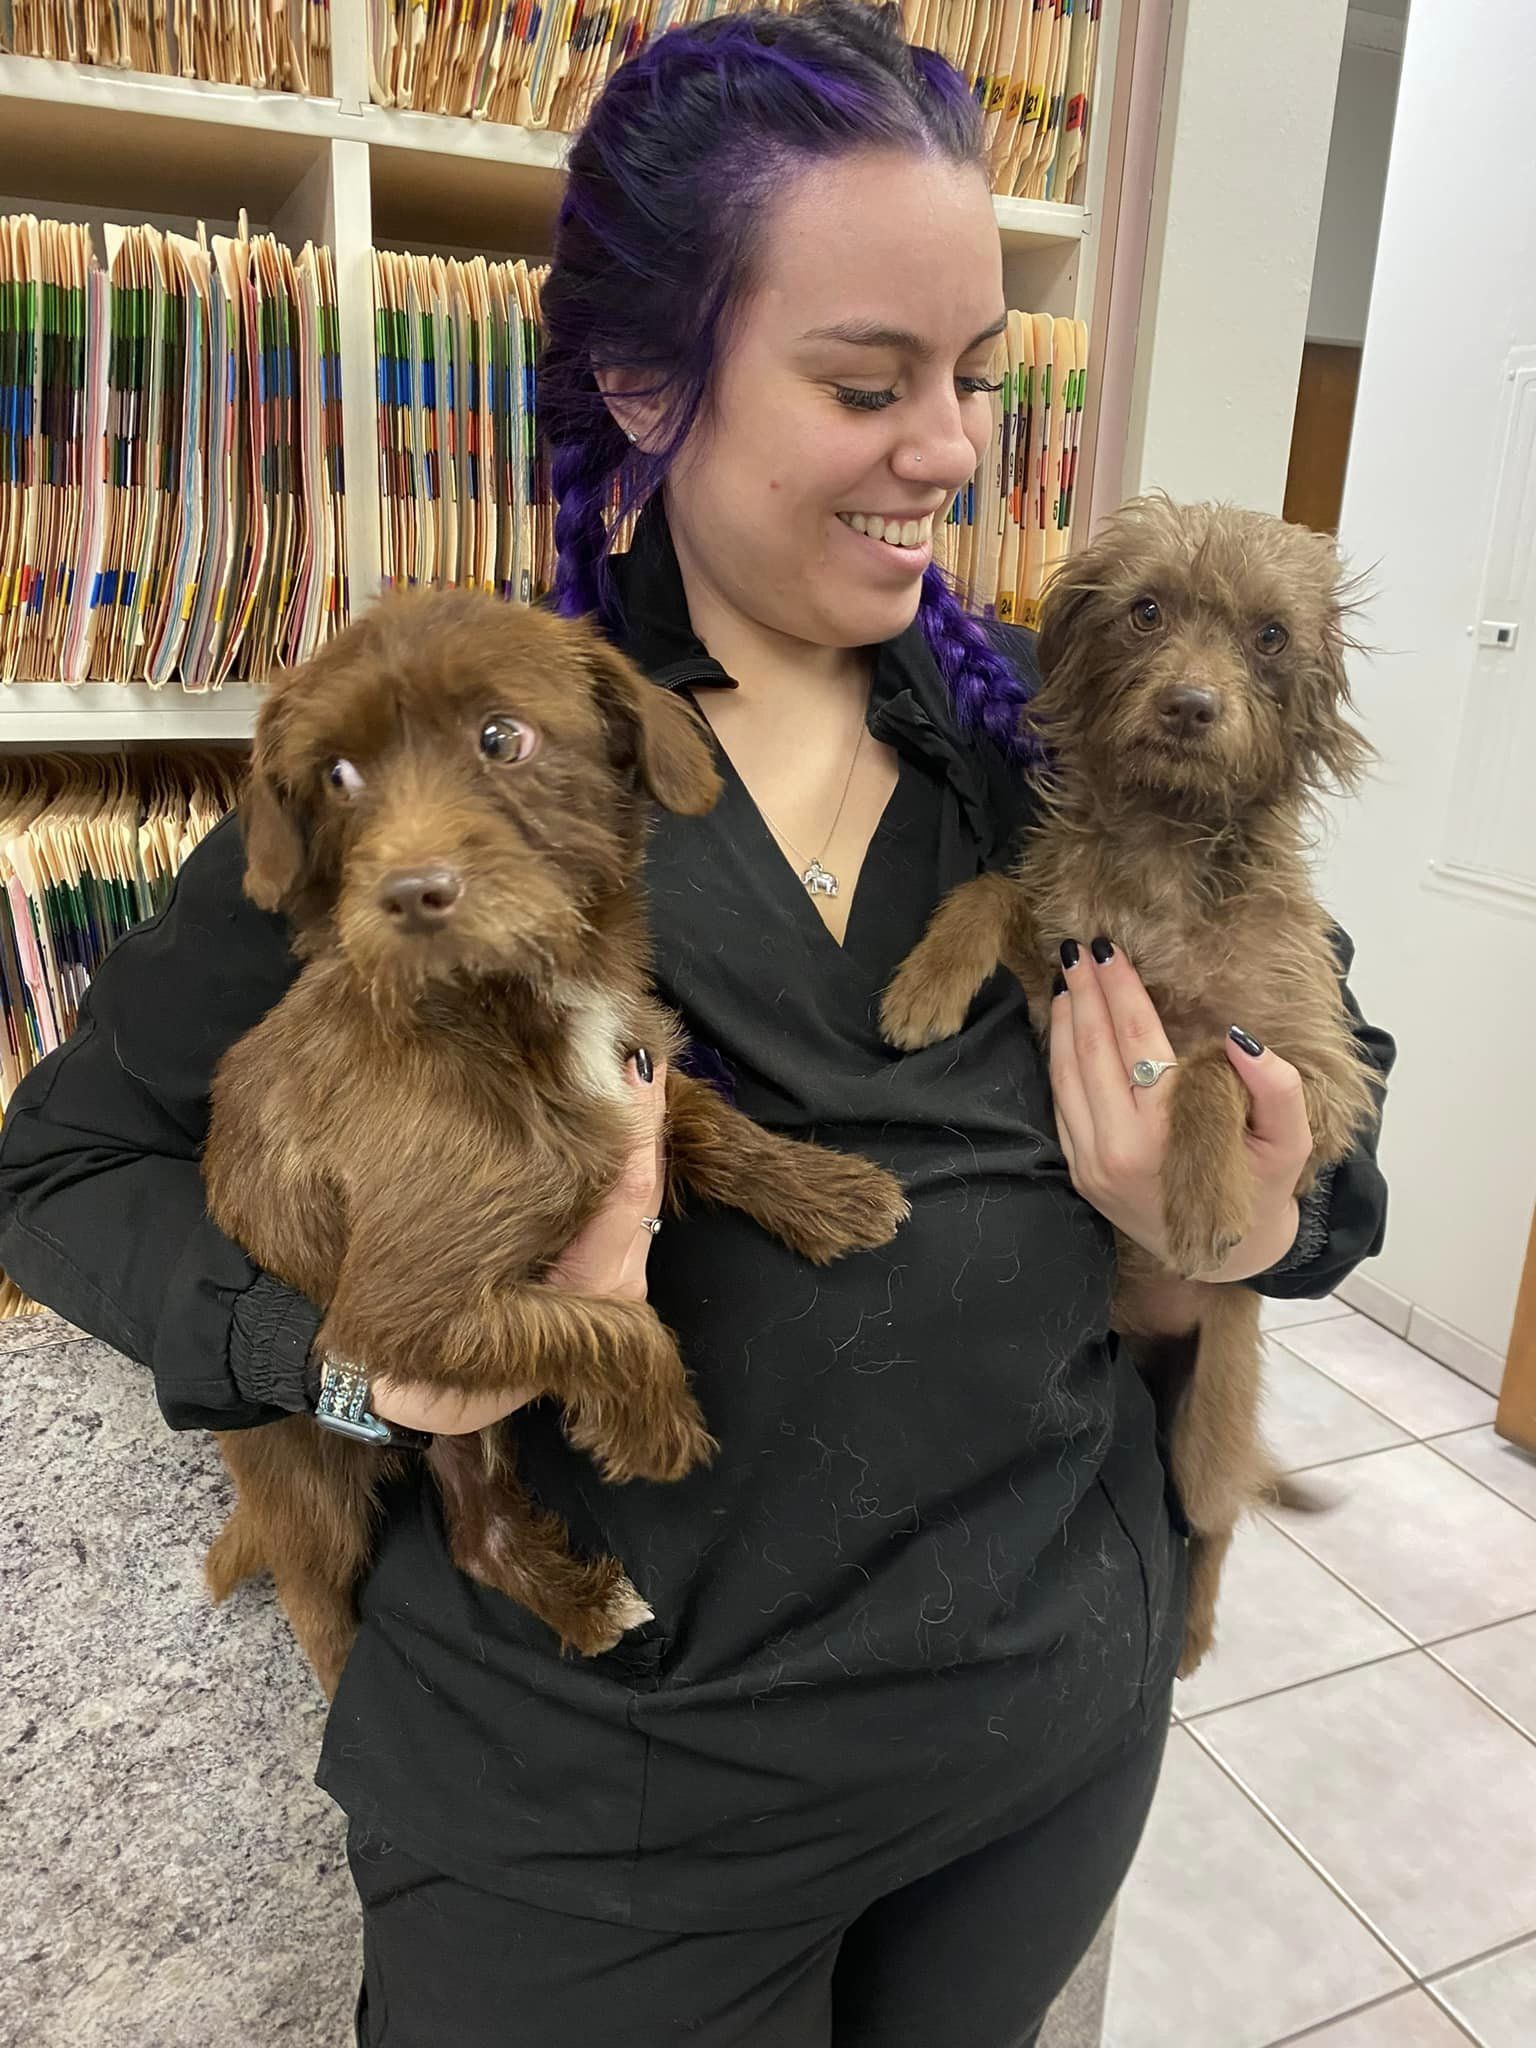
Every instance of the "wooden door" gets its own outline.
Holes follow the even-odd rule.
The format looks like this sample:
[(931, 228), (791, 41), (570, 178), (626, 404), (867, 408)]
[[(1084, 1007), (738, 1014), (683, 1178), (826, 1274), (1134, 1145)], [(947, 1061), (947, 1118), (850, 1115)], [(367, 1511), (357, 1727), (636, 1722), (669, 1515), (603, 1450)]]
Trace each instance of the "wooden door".
[(1536, 1217), (1533, 1221), (1506, 1363), (1496, 1424), (1497, 1432), (1509, 1441), (1536, 1455)]
[(1321, 532), (1337, 534), (1358, 386), (1362, 352), (1359, 347), (1308, 342), (1305, 346), (1299, 383), (1283, 517)]

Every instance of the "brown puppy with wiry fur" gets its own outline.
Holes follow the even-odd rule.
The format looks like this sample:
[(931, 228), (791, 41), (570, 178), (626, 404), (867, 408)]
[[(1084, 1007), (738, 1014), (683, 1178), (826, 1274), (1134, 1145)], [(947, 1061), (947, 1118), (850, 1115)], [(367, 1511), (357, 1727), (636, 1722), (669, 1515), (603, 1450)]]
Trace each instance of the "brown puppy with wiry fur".
[(1264, 514), (1155, 496), (1128, 502), (1059, 572), (1044, 597), (1038, 654), (1043, 686), (1028, 707), (1051, 766), (1040, 779), (1041, 807), (1013, 875), (986, 875), (951, 894), (887, 991), (882, 1018), (891, 1041), (912, 1048), (957, 1031), (977, 987), (1003, 961), (1023, 983), (1036, 1029), (1045, 1038), (1060, 941), (1106, 934), (1123, 948), (1147, 987), (1180, 1064), (1155, 1085), (1172, 1088), (1170, 1140), (1161, 1182), (1171, 1272), (1122, 1236), (1115, 1320), (1172, 1416), (1172, 1471), (1193, 1530), (1189, 1610), (1182, 1672), (1193, 1671), (1211, 1644), (1220, 1571), (1238, 1518), (1274, 1482), (1259, 1433), (1259, 1297), (1245, 1286), (1200, 1284), (1249, 1230), (1252, 1186), (1244, 1147), (1246, 1096), (1223, 1047), (1229, 1027), (1239, 1021), (1301, 1072), (1314, 1148), (1302, 1185), (1344, 1154), (1373, 1108), (1368, 1069), (1357, 1056), (1323, 912), (1315, 902), (1304, 857), (1308, 811), (1327, 787), (1353, 787), (1370, 754), (1347, 719), (1346, 622), (1355, 602), (1330, 539)]
[[(262, 710), (243, 812), (249, 896), (288, 915), (303, 969), (282, 1002), (228, 1052), (217, 1071), (205, 1171), (211, 1215), (260, 1265), (326, 1309), (316, 1348), (390, 1378), (463, 1394), (551, 1395), (564, 1405), (568, 1435), (612, 1481), (679, 1478), (714, 1450), (672, 1337), (646, 1302), (579, 1294), (539, 1280), (617, 1182), (634, 1140), (623, 1061), (636, 1046), (674, 1063), (685, 1045), (677, 1019), (650, 994), (648, 941), (637, 879), (652, 801), (686, 816), (709, 809), (720, 787), (701, 721), (587, 628), (471, 594), (425, 593), (387, 600), (302, 668), (276, 677)], [(366, 1563), (376, 1494), (402, 1460), (296, 1417), (218, 1438), (239, 1500), (205, 1567), (215, 1598), (265, 1568), (329, 1695), (357, 1630), (352, 1590)], [(765, 1132), (674, 1065), (666, 1080), (667, 1203), (681, 1188), (742, 1210), (814, 1261), (888, 1241), (907, 1209), (896, 1179), (865, 1160)], [(594, 1655), (650, 1614), (616, 1560), (574, 1557), (559, 1518), (536, 1509), (518, 1483), (505, 1423), (476, 1436), (437, 1436), (428, 1452), (458, 1566), (530, 1608), (570, 1646)]]

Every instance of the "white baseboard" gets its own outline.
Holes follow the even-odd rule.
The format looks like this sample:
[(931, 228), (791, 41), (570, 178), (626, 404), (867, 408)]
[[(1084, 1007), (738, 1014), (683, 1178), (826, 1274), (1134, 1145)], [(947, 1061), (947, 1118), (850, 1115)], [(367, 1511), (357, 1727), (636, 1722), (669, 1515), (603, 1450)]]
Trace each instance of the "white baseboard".
[(1490, 1394), (1499, 1395), (1506, 1360), (1501, 1355), (1391, 1290), (1377, 1280), (1357, 1270), (1337, 1288), (1335, 1297)]
[(1416, 1306), (1411, 1313), (1407, 1335), (1409, 1343), (1495, 1397), (1500, 1391), (1506, 1360), (1481, 1343)]
[(1335, 1291), (1336, 1297), (1400, 1337), (1406, 1338), (1414, 1304), (1360, 1271), (1355, 1271)]

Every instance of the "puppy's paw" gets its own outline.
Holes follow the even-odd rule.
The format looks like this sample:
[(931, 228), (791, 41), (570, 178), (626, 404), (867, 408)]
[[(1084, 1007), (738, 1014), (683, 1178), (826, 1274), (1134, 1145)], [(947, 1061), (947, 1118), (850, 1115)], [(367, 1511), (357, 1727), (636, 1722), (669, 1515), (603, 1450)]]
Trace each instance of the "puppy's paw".
[(619, 1570), (607, 1598), (595, 1605), (588, 1619), (587, 1642), (575, 1645), (587, 1655), (599, 1654), (616, 1648), (626, 1633), (654, 1619), (654, 1612), (638, 1593), (626, 1574)]
[(1191, 1280), (1220, 1267), (1251, 1226), (1253, 1183), (1245, 1146), (1246, 1108), (1241, 1085), (1219, 1047), (1198, 1052), (1180, 1066), (1176, 1076), (1168, 1149), (1162, 1172), (1163, 1207), (1170, 1266)]
[(1230, 1547), (1235, 1524), (1229, 1523), (1215, 1530), (1202, 1531), (1197, 1516), (1190, 1515), (1195, 1527), (1189, 1543), (1185, 1630), (1178, 1670), (1179, 1677), (1190, 1677), (1213, 1648), (1218, 1602), (1223, 1566)]
[(614, 1625), (623, 1633), (655, 1619), (654, 1612), (634, 1587), (626, 1575), (621, 1575), (609, 1605), (609, 1610)]
[[(698, 1466), (712, 1464), (721, 1446), (706, 1427), (692, 1394), (687, 1394), (675, 1412), (661, 1417), (628, 1461), (631, 1476), (664, 1483), (679, 1481)], [(622, 1475), (623, 1460), (613, 1477)]]
[(1198, 1621), (1192, 1618), (1187, 1622), (1177, 1673), (1179, 1679), (1188, 1679), (1197, 1671), (1214, 1646), (1214, 1617), (1203, 1617)]
[(1369, 1094), (1357, 1068), (1347, 1067), (1339, 1079), (1303, 1076), (1304, 1102), (1314, 1144), (1309, 1178), (1315, 1177), (1317, 1167), (1344, 1159), (1352, 1148), (1356, 1134), (1369, 1119), (1371, 1105)]
[(779, 1233), (790, 1246), (815, 1263), (825, 1264), (852, 1251), (875, 1248), (889, 1242), (911, 1211), (897, 1177), (864, 1158), (804, 1143), (797, 1149), (805, 1155), (801, 1190), (804, 1200), (779, 1219)]
[(973, 1000), (1003, 959), (1030, 956), (1020, 891), (1013, 877), (990, 871), (952, 890), (937, 910), (921, 940), (901, 964), (881, 1004), (881, 1026), (886, 1040), (904, 1050), (916, 1050), (959, 1032)]
[(1265, 1475), (1260, 1496), (1266, 1503), (1290, 1512), (1310, 1515), (1331, 1512), (1339, 1506), (1346, 1495), (1336, 1484), (1310, 1474), (1292, 1474), (1275, 1471)]
[(593, 1570), (591, 1588), (577, 1605), (550, 1619), (560, 1637), (562, 1649), (570, 1648), (589, 1658), (615, 1649), (628, 1631), (654, 1619), (654, 1614), (615, 1559), (602, 1560)]
[(916, 954), (901, 967), (882, 998), (880, 1017), (882, 1033), (887, 1042), (905, 1051), (914, 1051), (959, 1033), (970, 1005), (970, 994), (942, 974), (926, 966)]
[(606, 1482), (622, 1485), (638, 1478), (667, 1484), (682, 1479), (694, 1467), (711, 1463), (721, 1447), (706, 1428), (695, 1397), (685, 1388), (606, 1408), (600, 1419), (580, 1414), (567, 1425), (566, 1435), (573, 1447), (589, 1452)]
[(1213, 1647), (1222, 1555), (1227, 1547), (1224, 1542), (1217, 1551), (1197, 1534), (1191, 1542), (1184, 1635), (1177, 1671), (1179, 1678), (1188, 1678), (1197, 1670)]
[(1210, 1210), (1200, 1214), (1202, 1205), (1178, 1206), (1168, 1203), (1164, 1207), (1169, 1265), (1182, 1277), (1193, 1280), (1220, 1268), (1246, 1234), (1246, 1226)]
[(227, 1598), (244, 1579), (267, 1569), (247, 1513), (238, 1505), (205, 1554), (203, 1570), (209, 1593), (216, 1604)]
[(1185, 1279), (1195, 1279), (1220, 1267), (1250, 1228), (1253, 1183), (1243, 1154), (1208, 1143), (1196, 1149), (1175, 1140), (1164, 1166), (1162, 1185), (1164, 1217), (1169, 1265)]

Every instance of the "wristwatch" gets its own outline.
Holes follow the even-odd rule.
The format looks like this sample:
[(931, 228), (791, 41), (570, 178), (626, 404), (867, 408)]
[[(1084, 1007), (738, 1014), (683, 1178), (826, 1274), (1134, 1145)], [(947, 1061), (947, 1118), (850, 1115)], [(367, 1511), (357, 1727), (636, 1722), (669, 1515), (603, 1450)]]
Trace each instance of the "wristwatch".
[(320, 1381), (313, 1417), (320, 1425), (357, 1440), (388, 1448), (425, 1449), (434, 1441), (431, 1435), (380, 1419), (369, 1411), (370, 1384), (365, 1369), (335, 1357), (319, 1359)]

